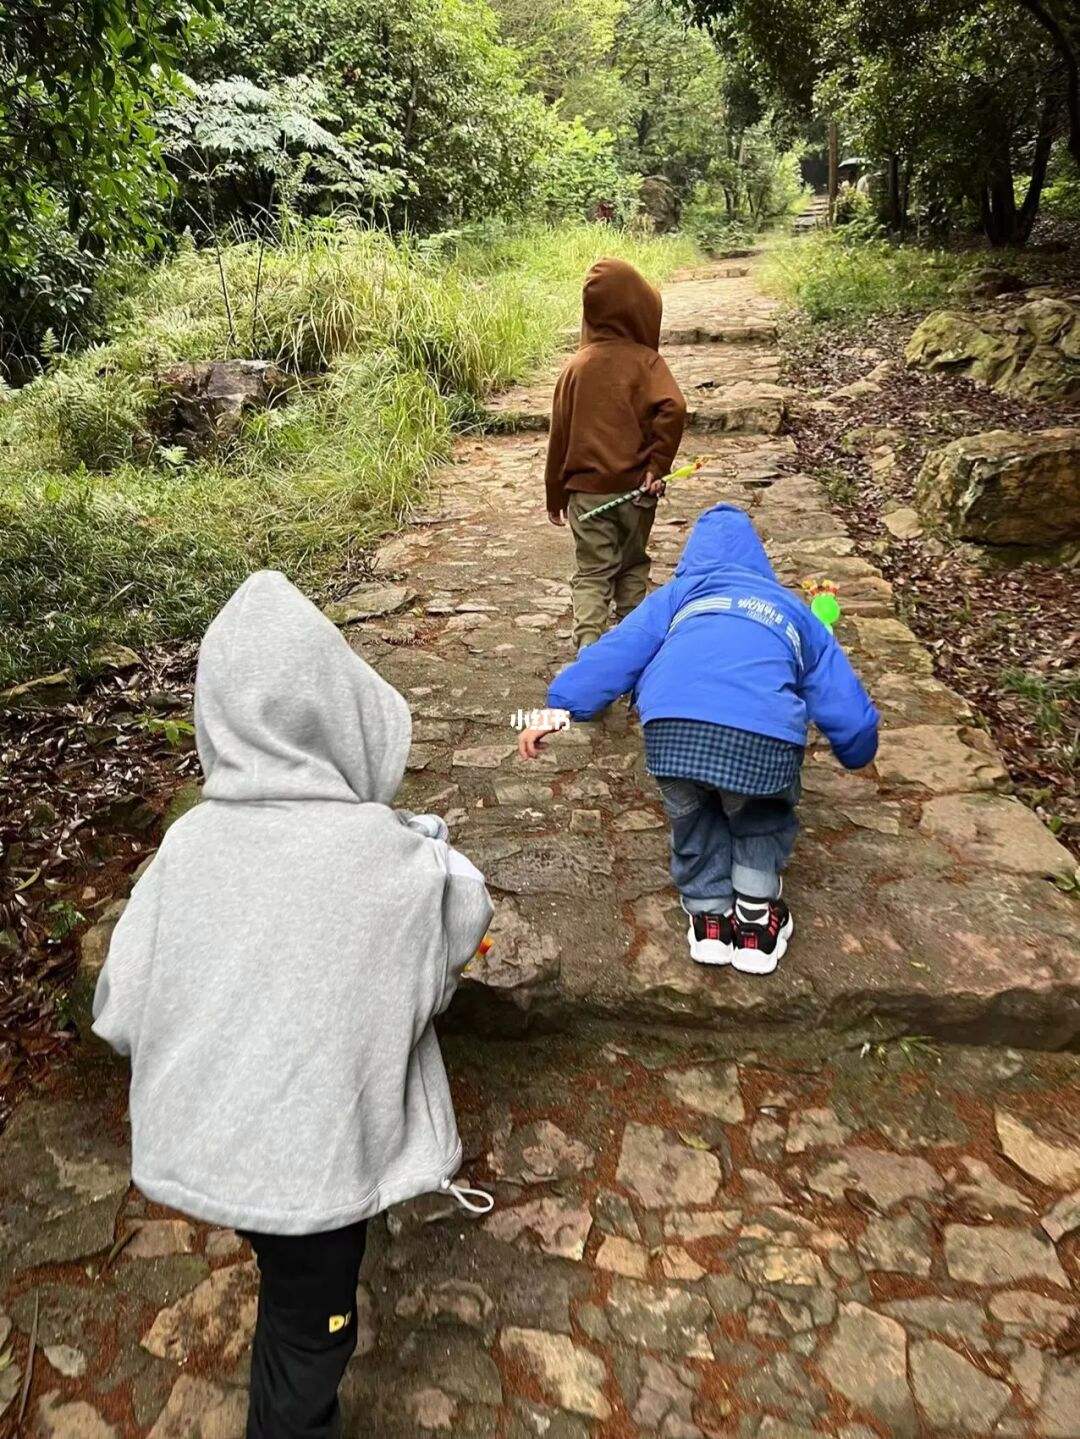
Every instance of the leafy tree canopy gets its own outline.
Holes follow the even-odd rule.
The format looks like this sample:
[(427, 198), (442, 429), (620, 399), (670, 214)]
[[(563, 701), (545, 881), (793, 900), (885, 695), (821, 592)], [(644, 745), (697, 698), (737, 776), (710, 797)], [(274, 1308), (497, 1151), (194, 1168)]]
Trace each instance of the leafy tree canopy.
[(380, 174), (379, 204), (393, 222), (423, 228), (498, 211), (511, 203), (528, 175), (540, 124), (539, 101), (525, 95), (515, 54), (500, 42), (496, 19), (486, 0), (265, 0), (260, 5), (234, 4), (228, 8), (224, 26), (193, 60), (191, 73), (200, 81), (242, 77), (266, 87), (282, 77), (310, 75), (320, 82), (341, 124), (339, 138), (353, 149), (366, 170)]
[[(1054, 138), (1069, 127), (1071, 73), (1067, 50), (1058, 45), (1044, 21), (1050, 11), (1073, 9), (1066, 0), (945, 0), (840, 0), (826, 9), (805, 0), (687, 0), (691, 11), (778, 101), (805, 120), (822, 113), (841, 122), (847, 144), (889, 166), (890, 212), (901, 223), (913, 188), (920, 189), (922, 210), (932, 219), (979, 216), (994, 243), (1021, 243), (1030, 231)], [(1019, 206), (1014, 199), (1015, 177), (1031, 176), (1027, 192)]]
[(211, 0), (5, 0), (0, 7), (0, 265), (17, 265), (32, 257), (43, 214), (50, 214), (58, 199), (66, 211), (69, 225), (85, 246), (98, 247), (146, 234), (154, 207), (167, 193), (167, 176), (161, 166), (152, 114), (173, 83), (188, 28), (211, 11)]

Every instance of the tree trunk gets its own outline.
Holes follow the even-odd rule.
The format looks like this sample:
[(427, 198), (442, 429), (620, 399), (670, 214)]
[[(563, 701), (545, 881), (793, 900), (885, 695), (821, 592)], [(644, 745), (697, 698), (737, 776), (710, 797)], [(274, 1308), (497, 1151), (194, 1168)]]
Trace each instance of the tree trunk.
[(1017, 243), (1026, 244), (1031, 234), (1038, 211), (1054, 139), (1056, 106), (1049, 100), (1044, 108), (1032, 161), (1032, 169), (1027, 191), (1017, 218)]
[(1071, 36), (1055, 16), (1046, 0), (1018, 0), (1019, 4), (1026, 10), (1048, 34), (1065, 67), (1066, 85), (1066, 100), (1069, 122), (1069, 148), (1075, 162), (1080, 168), (1080, 43)]
[(888, 218), (890, 227), (898, 233), (902, 228), (904, 211), (901, 196), (899, 155), (894, 152), (889, 155), (888, 186)]
[(998, 139), (996, 150), (991, 146), (992, 157), (981, 197), (983, 227), (990, 245), (995, 248), (1006, 247), (1017, 243), (1018, 218), (1009, 136)]
[(829, 222), (830, 226), (834, 224), (836, 203), (838, 192), (838, 163), (839, 143), (838, 128), (835, 121), (830, 120), (828, 126), (828, 161), (829, 171), (828, 176)]
[(902, 176), (900, 194), (900, 226), (902, 234), (906, 234), (908, 229), (910, 201), (910, 192), (912, 167), (909, 159), (905, 164)]

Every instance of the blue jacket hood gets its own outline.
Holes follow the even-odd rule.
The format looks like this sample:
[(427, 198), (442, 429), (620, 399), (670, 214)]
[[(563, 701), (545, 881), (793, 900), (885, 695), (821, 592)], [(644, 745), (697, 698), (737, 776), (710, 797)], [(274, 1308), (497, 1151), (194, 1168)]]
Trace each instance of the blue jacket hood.
[(718, 503), (699, 517), (684, 548), (675, 572), (678, 578), (700, 578), (708, 574), (720, 579), (724, 570), (733, 569), (752, 572), (776, 583), (776, 578), (761, 542), (747, 514), (735, 506)]

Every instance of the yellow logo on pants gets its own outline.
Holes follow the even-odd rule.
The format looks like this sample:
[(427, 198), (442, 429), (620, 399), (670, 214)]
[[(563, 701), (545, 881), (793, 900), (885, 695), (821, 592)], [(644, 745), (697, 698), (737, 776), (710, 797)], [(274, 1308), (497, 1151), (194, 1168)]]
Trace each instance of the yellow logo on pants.
[(329, 1331), (331, 1334), (336, 1333), (343, 1329), (351, 1321), (351, 1311), (343, 1315), (332, 1315), (329, 1319)]

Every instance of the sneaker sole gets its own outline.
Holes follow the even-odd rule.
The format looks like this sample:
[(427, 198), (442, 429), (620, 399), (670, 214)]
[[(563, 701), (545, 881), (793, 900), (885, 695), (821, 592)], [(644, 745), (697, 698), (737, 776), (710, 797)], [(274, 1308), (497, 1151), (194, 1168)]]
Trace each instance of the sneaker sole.
[(688, 928), (687, 936), (691, 957), (696, 963), (707, 966), (719, 967), (732, 964), (734, 955), (734, 947), (715, 940), (696, 940), (692, 922)]
[(785, 954), (794, 931), (793, 917), (789, 913), (789, 919), (780, 931), (772, 952), (746, 949), (735, 949), (731, 963), (738, 973), (756, 976), (766, 976), (774, 972)]

